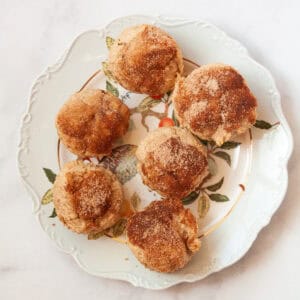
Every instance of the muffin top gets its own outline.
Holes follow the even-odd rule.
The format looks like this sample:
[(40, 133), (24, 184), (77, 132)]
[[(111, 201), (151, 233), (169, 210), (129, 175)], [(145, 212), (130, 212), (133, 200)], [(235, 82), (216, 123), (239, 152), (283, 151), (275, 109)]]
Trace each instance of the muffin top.
[(245, 132), (256, 120), (256, 111), (257, 103), (256, 99), (251, 92), (242, 76), (234, 69), (230, 66), (219, 64), (212, 64), (202, 66), (194, 70), (190, 75), (177, 81), (174, 91), (171, 97), (174, 104), (175, 113), (181, 125), (188, 128), (195, 134), (205, 140), (214, 140), (218, 146), (222, 144), (233, 136)]
[(182, 73), (183, 67), (183, 63), (181, 51), (173, 38), (164, 31), (157, 27), (150, 25), (139, 25), (125, 29), (111, 47), (109, 55), (108, 67), (115, 78), (122, 86), (131, 91), (139, 93), (143, 93), (151, 95), (161, 95), (173, 89), (177, 75)]
[(154, 201), (142, 211), (137, 213), (130, 218), (127, 225), (127, 234), (129, 245), (138, 260), (150, 269), (161, 272), (173, 272), (180, 268), (184, 267), (190, 259), (193, 253), (199, 251), (200, 243), (197, 235), (198, 227), (195, 218), (192, 214), (189, 209), (185, 209), (180, 201), (175, 199), (167, 199), (160, 201)]
[(64, 145), (73, 153), (81, 157), (100, 157), (111, 153), (113, 142), (117, 139), (125, 134), (129, 125), (129, 117), (130, 113), (128, 107), (117, 98), (111, 94), (105, 91), (96, 89), (86, 89), (72, 95), (68, 101), (67, 100), (58, 113), (56, 120), (56, 125), (59, 137)]
[(102, 167), (91, 164), (86, 164), (81, 161), (73, 161), (66, 164), (56, 178), (53, 188), (54, 203), (58, 217), (64, 224), (72, 230), (79, 233), (87, 233), (101, 231), (113, 225), (119, 219), (119, 213), (123, 199), (122, 187), (118, 180), (110, 171)]
[(145, 139), (139, 144), (136, 154), (138, 161), (138, 169), (145, 184), (159, 193), (163, 196), (175, 198), (181, 198), (187, 195), (199, 185), (208, 174), (208, 167), (206, 150), (187, 130), (176, 127), (163, 127), (149, 133)]

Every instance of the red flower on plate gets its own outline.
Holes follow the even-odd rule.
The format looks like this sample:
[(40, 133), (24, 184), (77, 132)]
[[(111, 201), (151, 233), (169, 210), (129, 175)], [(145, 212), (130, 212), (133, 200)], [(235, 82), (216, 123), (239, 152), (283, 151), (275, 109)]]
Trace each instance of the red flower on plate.
[(155, 100), (159, 100), (165, 95), (162, 94), (160, 95), (151, 95), (150, 97)]
[(175, 125), (174, 121), (170, 118), (168, 117), (164, 117), (166, 118), (162, 118), (160, 121), (158, 126), (161, 127), (170, 127), (175, 126)]

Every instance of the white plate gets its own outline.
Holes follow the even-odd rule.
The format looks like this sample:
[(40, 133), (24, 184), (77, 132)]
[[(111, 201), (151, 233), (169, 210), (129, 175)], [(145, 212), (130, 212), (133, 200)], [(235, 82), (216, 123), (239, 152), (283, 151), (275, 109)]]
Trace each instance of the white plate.
[[(287, 185), (287, 162), (292, 150), (292, 138), (289, 128), (281, 110), (280, 97), (272, 77), (268, 71), (252, 59), (244, 47), (211, 24), (201, 21), (161, 17), (132, 16), (117, 19), (101, 30), (92, 30), (84, 33), (77, 37), (65, 54), (54, 66), (48, 68), (37, 80), (33, 87), (27, 112), (22, 122), (18, 159), (20, 173), (33, 199), (34, 211), (45, 231), (63, 251), (71, 254), (82, 268), (91, 274), (110, 278), (126, 280), (137, 286), (154, 289), (162, 289), (181, 282), (198, 280), (233, 263), (243, 256), (250, 247), (261, 228), (268, 224), (271, 217), (283, 199)], [(95, 240), (87, 240), (86, 236), (74, 234), (61, 225), (57, 218), (48, 218), (53, 209), (53, 204), (41, 205), (41, 199), (46, 190), (51, 187), (41, 168), (45, 167), (57, 172), (60, 164), (75, 158), (61, 145), (57, 150), (57, 136), (54, 124), (55, 117), (59, 109), (69, 95), (80, 89), (93, 74), (101, 68), (101, 62), (107, 58), (106, 36), (116, 37), (126, 27), (142, 23), (155, 24), (170, 33), (182, 48), (184, 57), (198, 64), (220, 62), (232, 65), (244, 76), (259, 102), (258, 117), (272, 123), (281, 122), (268, 131), (252, 128), (252, 141), (248, 133), (234, 140), (241, 142), (241, 146), (231, 150), (223, 150), (231, 156), (231, 168), (225, 162), (217, 158), (218, 172), (206, 185), (217, 182), (224, 176), (224, 183), (218, 193), (225, 194), (231, 200), (223, 203), (210, 201), (211, 206), (207, 215), (199, 220), (200, 228), (199, 234), (203, 236), (201, 250), (184, 269), (173, 274), (161, 274), (147, 270), (137, 261), (126, 246), (106, 237)], [(142, 185), (140, 178), (136, 175), (124, 184), (125, 195), (129, 199), (136, 190), (142, 199), (141, 207), (158, 197)], [(123, 143), (137, 144), (146, 133), (145, 129), (140, 123), (142, 114), (136, 113), (131, 118), (135, 125), (123, 139)], [(91, 78), (85, 87), (105, 88), (106, 79), (101, 71)], [(131, 94), (123, 100), (131, 107), (137, 106), (146, 95)], [(157, 127), (159, 120), (154, 117), (147, 117), (146, 122), (151, 129)], [(158, 112), (163, 112), (165, 104), (161, 103), (151, 109)], [(121, 96), (126, 95), (126, 91), (112, 81)], [(193, 63), (185, 61), (186, 70), (193, 68)], [(190, 206), (196, 214), (197, 208), (197, 201)], [(246, 189), (245, 193), (238, 184), (243, 184)], [(171, 116), (172, 106), (167, 114)]]

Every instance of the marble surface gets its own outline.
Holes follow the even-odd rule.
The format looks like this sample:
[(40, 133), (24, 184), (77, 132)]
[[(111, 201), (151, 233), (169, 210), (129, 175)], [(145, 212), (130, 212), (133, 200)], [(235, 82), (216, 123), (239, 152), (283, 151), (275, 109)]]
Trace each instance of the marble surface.
[[(109, 1), (55, 0), (51, 1), (33, 0), (22, 1), (10, 0), (0, 0), (0, 174), (0, 298), (5, 299), (81, 299), (86, 296), (90, 299), (151, 299), (156, 296), (166, 299), (276, 299), (300, 299), (299, 271), (300, 263), (300, 203), (299, 199), (300, 155), (299, 142), (300, 128), (299, 113), (300, 109), (299, 32), (300, 24), (299, 13), (300, 5), (299, 1), (254, 1), (214, 1), (210, 0), (200, 1), (143, 1), (137, 0), (125, 1)], [(16, 166), (16, 148), (19, 136), (18, 130), (21, 116), (25, 109), (30, 87), (33, 81), (46, 66), (56, 61), (78, 33), (91, 28), (99, 27), (115, 17), (136, 13), (199, 17), (214, 23), (242, 42), (247, 47), (254, 58), (264, 65), (273, 73), (282, 96), (282, 105), (294, 135), (295, 149), (289, 164), (290, 184), (284, 201), (268, 227), (263, 230), (247, 255), (236, 264), (199, 282), (179, 285), (164, 291), (156, 292), (133, 287), (127, 283), (97, 278), (84, 273), (69, 256), (58, 251), (41, 229), (31, 210), (31, 202), (20, 181)], [(260, 200), (263, 206), (263, 194)]]

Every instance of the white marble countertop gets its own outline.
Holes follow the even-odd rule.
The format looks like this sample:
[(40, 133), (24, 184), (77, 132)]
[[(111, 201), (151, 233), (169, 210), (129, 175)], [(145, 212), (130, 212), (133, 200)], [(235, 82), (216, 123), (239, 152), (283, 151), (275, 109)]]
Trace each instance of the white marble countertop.
[[(200, 1), (181, 0), (165, 1), (154, 0), (148, 1), (133, 0), (129, 1), (88, 1), (76, 0), (52, 1), (30, 0), (26, 1), (8, 0), (0, 0), (0, 131), (1, 135), (0, 156), (0, 298), (4, 300), (11, 299), (57, 299), (127, 299), (151, 299), (155, 296), (171, 299), (280, 299), (300, 299), (299, 269), (300, 265), (300, 202), (298, 198), (300, 193), (300, 151), (299, 146), (300, 124), (300, 78), (299, 63), (300, 45), (299, 38), (300, 20), (299, 16), (300, 6), (299, 1), (262, 0), (240, 1), (233, 0), (221, 1), (204, 0)], [(247, 255), (236, 264), (199, 282), (179, 285), (164, 291), (156, 292), (133, 287), (128, 283), (97, 278), (84, 273), (69, 256), (58, 251), (41, 229), (31, 210), (31, 201), (20, 182), (16, 166), (16, 150), (20, 118), (25, 109), (30, 87), (33, 81), (46, 66), (55, 62), (78, 33), (91, 28), (99, 27), (115, 17), (136, 13), (143, 14), (161, 14), (198, 17), (214, 23), (242, 42), (247, 47), (254, 58), (264, 65), (273, 73), (282, 96), (282, 106), (294, 134), (295, 148), (289, 164), (290, 185), (284, 201), (268, 227), (263, 230)]]

